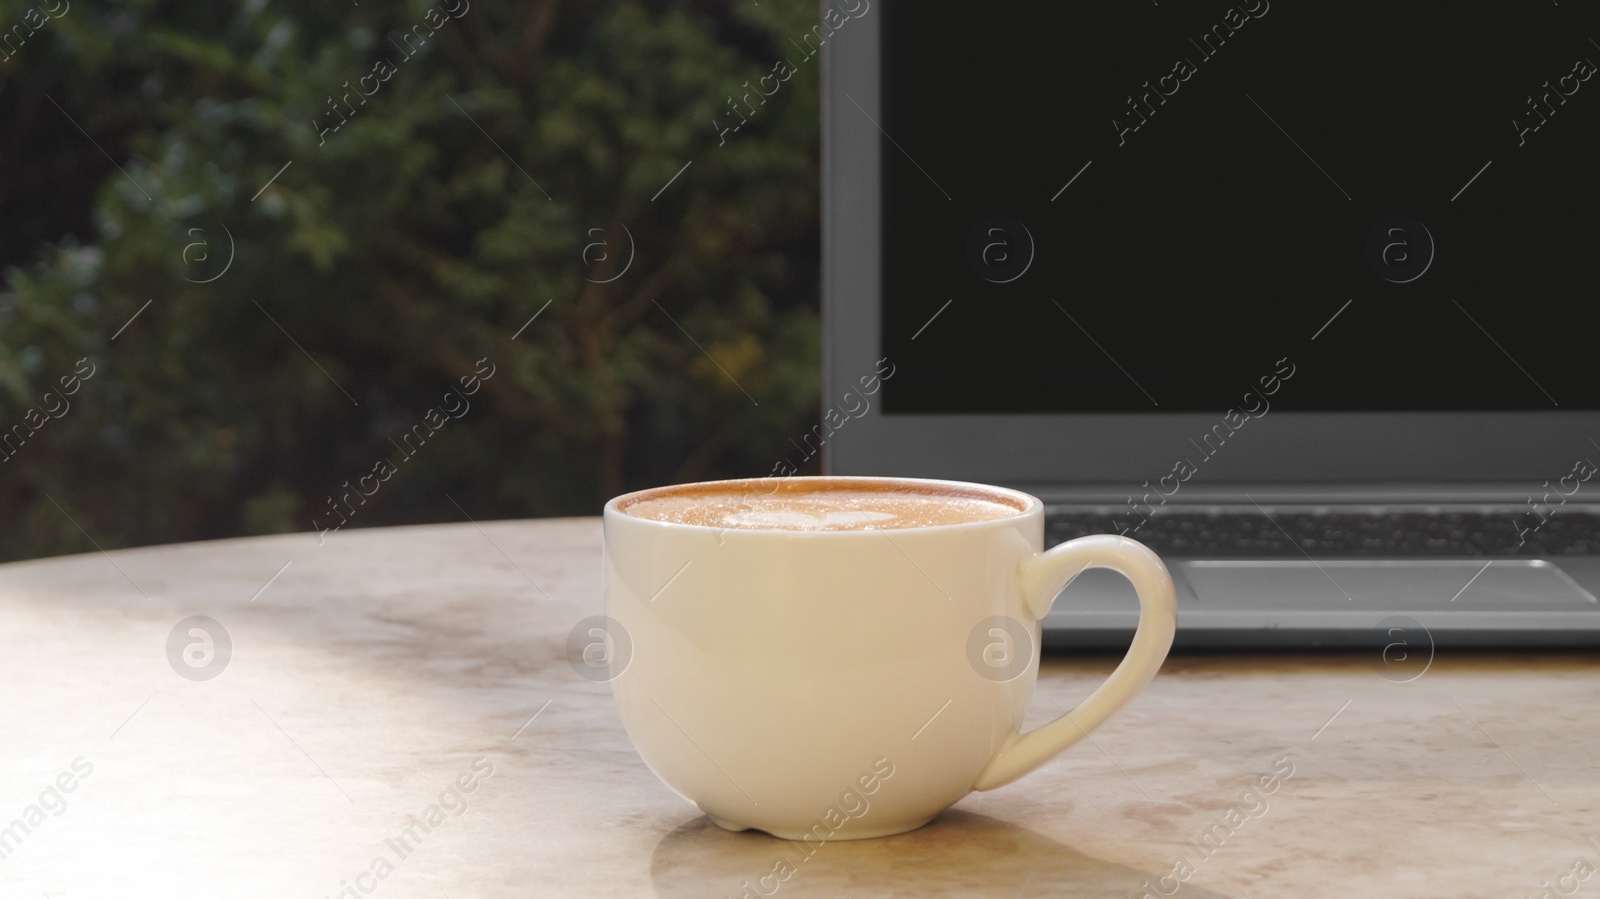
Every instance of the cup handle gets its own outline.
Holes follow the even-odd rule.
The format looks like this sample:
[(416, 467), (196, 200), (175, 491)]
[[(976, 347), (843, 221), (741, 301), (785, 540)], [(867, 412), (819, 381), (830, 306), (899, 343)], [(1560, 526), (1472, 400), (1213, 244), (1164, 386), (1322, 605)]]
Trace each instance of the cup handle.
[(1127, 655), (1104, 683), (1070, 712), (1025, 734), (1011, 734), (971, 787), (979, 791), (997, 788), (1030, 773), (1084, 737), (1132, 700), (1150, 681), (1161, 666), (1172, 644), (1176, 623), (1175, 586), (1165, 566), (1154, 552), (1135, 540), (1113, 535), (1098, 535), (1074, 539), (1023, 560), (1019, 573), (1026, 606), (1039, 619), (1048, 612), (1057, 594), (1074, 576), (1089, 568), (1107, 568), (1121, 573), (1133, 584), (1141, 604), (1138, 625)]

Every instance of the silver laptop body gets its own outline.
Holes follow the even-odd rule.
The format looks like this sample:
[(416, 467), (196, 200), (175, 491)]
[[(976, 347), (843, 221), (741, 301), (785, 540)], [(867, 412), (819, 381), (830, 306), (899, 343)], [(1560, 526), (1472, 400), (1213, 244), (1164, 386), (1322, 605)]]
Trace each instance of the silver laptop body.
[[(1435, 645), (1562, 646), (1600, 645), (1600, 468), (1600, 380), (1586, 364), (1595, 316), (1600, 80), (1590, 82), (1600, 12), (1504, 6), (1505, 19), (1451, 8), (1444, 20), (1367, 3), (1294, 8), (1265, 1), (1201, 9), (880, 3), (827, 13), (806, 44), (823, 48), (823, 422), (815, 435), (827, 472), (950, 478), (1020, 487), (1047, 501), (1049, 543), (1090, 532), (1121, 532), (1162, 552), (1179, 587), (1179, 647), (1364, 647), (1430, 654)], [(1045, 621), (1046, 646), (1125, 646), (1138, 613), (1131, 589), (1116, 574), (1090, 570), (1068, 586)], [(1462, 41), (1516, 24), (1498, 63), (1483, 62), (1459, 89), (1407, 79), (1459, 68)], [(1547, 252), (1530, 256), (1527, 232), (1542, 230)], [(1383, 77), (1395, 79), (1391, 100), (1376, 95)]]

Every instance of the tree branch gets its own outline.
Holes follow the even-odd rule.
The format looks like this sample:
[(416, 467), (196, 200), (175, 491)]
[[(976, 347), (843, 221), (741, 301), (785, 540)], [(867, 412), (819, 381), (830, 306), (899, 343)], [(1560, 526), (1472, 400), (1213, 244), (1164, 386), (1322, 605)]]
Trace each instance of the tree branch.
[(711, 469), (711, 464), (730, 447), (738, 432), (734, 420), (725, 420), (722, 425), (715, 430), (686, 456), (673, 476), (673, 482), (679, 483), (706, 479)]
[(561, 0), (541, 0), (532, 5), (524, 21), (520, 43), (517, 54), (519, 61), (513, 73), (513, 83), (520, 84), (543, 57), (544, 47), (557, 21)]

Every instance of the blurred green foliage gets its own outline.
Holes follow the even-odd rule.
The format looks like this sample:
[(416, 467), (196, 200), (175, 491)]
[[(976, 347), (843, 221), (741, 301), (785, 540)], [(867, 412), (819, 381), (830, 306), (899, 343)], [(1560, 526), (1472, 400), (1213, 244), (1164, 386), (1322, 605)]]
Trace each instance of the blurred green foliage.
[[(350, 518), (349, 527), (462, 519), (451, 498), (476, 519), (595, 513), (610, 494), (666, 481), (766, 473), (815, 419), (818, 390), (818, 57), (801, 62), (789, 42), (816, 21), (813, 3), (579, 0), (317, 3), (0, 1), (0, 26), (12, 34), (0, 70), (0, 265), (0, 426), (12, 441), (0, 453), (0, 558), (90, 550), (129, 545), (298, 530), (335, 522), (325, 500), (400, 451), (394, 445), (481, 359), (495, 371), (460, 419), (449, 420)], [(788, 56), (798, 71), (720, 146), (712, 117), (731, 123), (726, 103)], [(57, 395), (82, 358), (95, 371), (69, 397)]]

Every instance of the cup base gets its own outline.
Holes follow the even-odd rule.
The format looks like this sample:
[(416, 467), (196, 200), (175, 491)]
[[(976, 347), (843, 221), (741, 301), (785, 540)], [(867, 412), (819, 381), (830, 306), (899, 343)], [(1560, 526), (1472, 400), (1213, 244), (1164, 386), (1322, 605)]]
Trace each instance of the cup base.
[[(915, 821), (883, 825), (876, 827), (846, 827), (834, 832), (825, 842), (871, 839), (896, 835), (906, 833), (923, 827), (932, 820), (932, 817)], [(709, 820), (718, 827), (731, 832), (757, 831), (782, 840), (798, 841), (809, 838), (815, 843), (817, 836), (814, 831), (774, 831), (723, 820), (708, 815)]]

